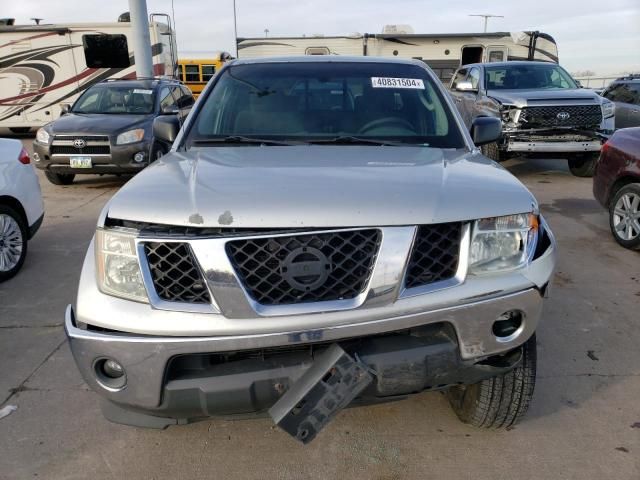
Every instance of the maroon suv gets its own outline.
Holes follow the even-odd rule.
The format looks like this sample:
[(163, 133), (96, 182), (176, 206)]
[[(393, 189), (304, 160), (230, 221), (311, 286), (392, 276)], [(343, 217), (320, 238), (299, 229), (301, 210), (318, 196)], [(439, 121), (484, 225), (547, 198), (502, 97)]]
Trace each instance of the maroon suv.
[(595, 198), (609, 211), (611, 230), (616, 241), (622, 246), (632, 249), (640, 249), (640, 128), (625, 128), (617, 131), (603, 146), (593, 179), (593, 189)]

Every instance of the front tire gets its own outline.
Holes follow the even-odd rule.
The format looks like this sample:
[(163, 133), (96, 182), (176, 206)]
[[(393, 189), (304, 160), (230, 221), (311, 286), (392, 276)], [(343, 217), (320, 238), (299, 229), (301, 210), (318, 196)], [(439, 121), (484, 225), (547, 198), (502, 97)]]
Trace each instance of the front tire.
[(500, 151), (497, 142), (491, 142), (493, 143), (486, 144), (481, 146), (481, 151), (483, 155), (497, 162), (500, 162), (504, 160), (504, 155)]
[(522, 347), (522, 358), (520, 364), (512, 370), (505, 374), (484, 380), (478, 383), (471, 385), (451, 387), (446, 393), (448, 399), (454, 411), (462, 422), (481, 428), (507, 428), (516, 424), (525, 414), (531, 401), (534, 391), (536, 375), (536, 339), (534, 334)]
[(25, 220), (20, 214), (10, 207), (4, 205), (0, 205), (0, 283), (1, 283), (15, 276), (21, 268), (25, 260), (27, 252), (27, 228)]
[(568, 164), (570, 172), (575, 176), (580, 177), (591, 177), (594, 175), (595, 167), (600, 153), (586, 153), (584, 154), (574, 154), (568, 158)]
[(61, 174), (48, 171), (45, 171), (45, 176), (52, 184), (57, 185), (68, 185), (72, 184), (76, 174)]
[(609, 218), (611, 231), (617, 243), (626, 248), (636, 250), (640, 250), (640, 183), (631, 183), (618, 190), (610, 203), (609, 210)]

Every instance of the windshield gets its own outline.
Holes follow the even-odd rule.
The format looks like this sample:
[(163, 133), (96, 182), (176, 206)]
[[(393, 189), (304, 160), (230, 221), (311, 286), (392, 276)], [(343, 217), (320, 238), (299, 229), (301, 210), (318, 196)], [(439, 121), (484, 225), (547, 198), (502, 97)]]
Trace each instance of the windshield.
[(577, 84), (567, 72), (561, 67), (555, 64), (533, 64), (519, 64), (496, 66), (485, 66), (486, 77), (485, 82), (487, 90), (520, 89), (573, 89), (578, 88)]
[(114, 85), (112, 86), (100, 86), (86, 90), (74, 105), (71, 111), (74, 113), (97, 114), (148, 114), (153, 112), (154, 100), (154, 94), (152, 89), (118, 86)]
[(247, 139), (256, 138), (295, 142), (334, 141), (375, 144), (374, 140), (425, 145), (441, 148), (461, 148), (465, 146), (464, 140), (451, 112), (440, 91), (423, 68), (415, 65), (380, 63), (307, 62), (303, 63), (267, 63), (230, 66), (222, 73), (198, 114), (189, 136), (189, 141), (199, 143), (218, 140), (228, 137)]

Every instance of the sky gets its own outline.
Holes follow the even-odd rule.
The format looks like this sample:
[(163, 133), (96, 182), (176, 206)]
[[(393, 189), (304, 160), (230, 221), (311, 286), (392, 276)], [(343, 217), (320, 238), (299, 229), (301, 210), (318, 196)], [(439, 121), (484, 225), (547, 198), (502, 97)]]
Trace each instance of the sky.
[[(632, 71), (640, 72), (640, 0), (533, 0), (530, 5), (524, 0), (498, 0), (481, 2), (468, 0), (421, 0), (236, 0), (238, 37), (263, 37), (267, 28), (270, 36), (291, 36), (319, 34), (380, 33), (385, 24), (410, 24), (416, 33), (458, 33), (483, 31), (482, 19), (467, 16), (471, 14), (493, 14), (505, 17), (489, 19), (489, 31), (539, 30), (550, 34), (556, 39), (561, 64), (571, 72), (590, 70), (602, 76)], [(234, 53), (233, 0), (174, 0), (176, 36), (180, 53), (205, 55), (209, 51), (225, 50)], [(128, 10), (128, 0), (23, 0), (11, 2), (3, 0), (0, 16), (15, 18), (17, 24), (30, 23), (30, 17), (42, 17), (46, 23), (99, 22), (115, 21), (119, 14)], [(148, 12), (171, 13), (171, 0), (147, 0)]]

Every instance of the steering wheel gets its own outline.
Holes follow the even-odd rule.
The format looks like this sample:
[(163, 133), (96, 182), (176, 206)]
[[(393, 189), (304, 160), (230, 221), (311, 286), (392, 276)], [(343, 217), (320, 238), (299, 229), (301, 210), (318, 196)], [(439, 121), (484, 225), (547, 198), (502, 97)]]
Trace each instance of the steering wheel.
[(361, 127), (358, 133), (361, 134), (365, 133), (370, 130), (384, 126), (400, 126), (405, 127), (412, 132), (415, 132), (414, 126), (407, 120), (396, 117), (385, 117), (369, 122), (362, 127)]

